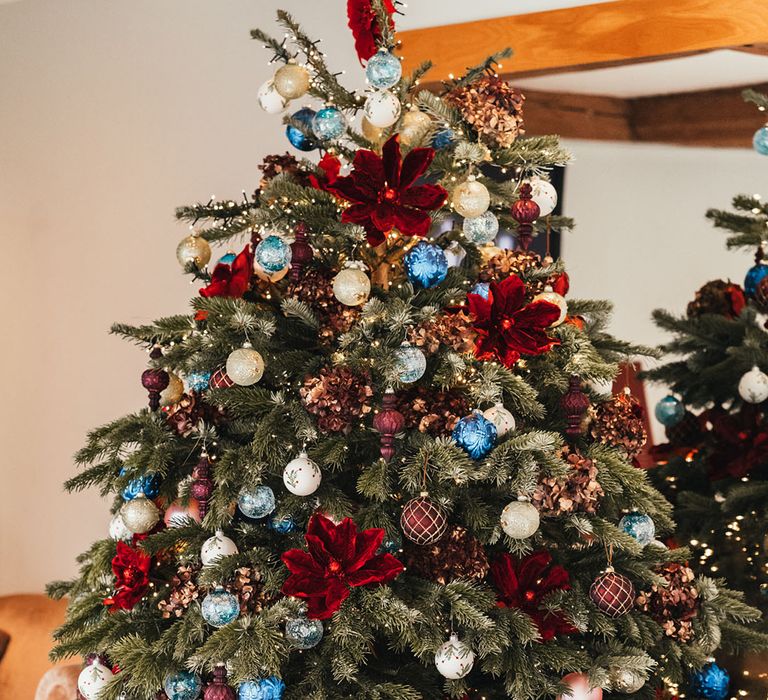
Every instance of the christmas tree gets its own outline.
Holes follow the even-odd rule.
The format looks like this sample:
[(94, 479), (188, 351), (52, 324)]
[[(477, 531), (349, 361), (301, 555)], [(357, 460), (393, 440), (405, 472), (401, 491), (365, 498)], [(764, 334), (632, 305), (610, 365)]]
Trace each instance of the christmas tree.
[[(178, 218), (195, 226), (176, 251), (185, 271), (201, 281), (190, 312), (142, 326), (115, 325), (113, 331), (149, 349), (149, 367), (142, 376), (150, 407), (93, 431), (76, 459), (81, 468), (67, 488), (97, 487), (114, 497), (109, 535), (81, 556), (78, 578), (50, 585), (50, 594), (71, 601), (52, 657), (86, 656), (79, 687), (86, 700), (268, 698), (594, 698), (605, 692), (651, 698), (659, 688), (692, 682), (708, 698), (727, 691), (727, 678), (706, 660), (719, 645), (731, 651), (764, 646), (766, 639), (749, 626), (760, 614), (717, 579), (693, 575), (685, 549), (668, 550), (655, 537), (673, 532), (670, 506), (631, 460), (645, 440), (633, 397), (604, 395), (591, 386), (614, 378), (619, 362), (639, 350), (606, 333), (610, 303), (567, 299), (568, 279), (561, 262), (529, 250), (532, 239), (572, 225), (553, 213), (557, 196), (546, 175), (569, 158), (556, 137), (522, 138), (523, 96), (495, 73), (502, 51), (433, 92), (416, 89), (429, 64), (403, 78), (389, 0), (349, 1), (349, 21), (370, 88), (366, 95), (346, 90), (327, 66), (318, 45), (283, 11), (284, 41), (253, 31), (280, 66), (257, 94), (262, 109), (277, 114), (309, 94), (321, 107), (295, 109), (285, 118), (287, 138), (298, 151), (322, 151), (319, 164), (286, 154), (266, 158), (258, 192), (240, 201), (213, 201), (179, 209)], [(249, 239), (239, 253), (227, 252), (208, 273), (212, 244)], [(500, 228), (513, 232), (518, 247), (508, 251), (493, 245)]]

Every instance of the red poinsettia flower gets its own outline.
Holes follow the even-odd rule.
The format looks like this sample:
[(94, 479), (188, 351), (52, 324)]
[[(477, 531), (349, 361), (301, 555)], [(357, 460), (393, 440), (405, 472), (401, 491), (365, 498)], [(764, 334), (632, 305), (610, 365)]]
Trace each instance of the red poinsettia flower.
[(108, 606), (112, 612), (119, 610), (131, 610), (140, 601), (147, 589), (150, 581), (149, 574), (152, 562), (151, 557), (142, 551), (131, 547), (123, 542), (118, 542), (116, 546), (116, 554), (112, 561), (112, 569), (115, 576), (115, 593), (104, 600), (104, 604)]
[(222, 263), (217, 264), (212, 274), (210, 283), (199, 291), (202, 297), (213, 297), (218, 296), (240, 298), (248, 289), (252, 272), (253, 256), (250, 246), (246, 245), (242, 252), (236, 256), (231, 265)]
[[(371, 0), (347, 0), (348, 23), (355, 40), (355, 48), (361, 62), (369, 59), (377, 50), (377, 43), (381, 36), (381, 32), (374, 12), (371, 5)], [(391, 18), (395, 11), (393, 0), (384, 0), (384, 6), (389, 16), (392, 25)]]
[(532, 618), (538, 628), (542, 640), (547, 641), (558, 635), (571, 634), (577, 631), (568, 621), (563, 614), (541, 609), (542, 599), (553, 591), (570, 589), (568, 572), (560, 565), (552, 564), (551, 555), (545, 551), (537, 551), (521, 559), (516, 559), (506, 552), (490, 564), (490, 570), (498, 595), (498, 606), (520, 609)]
[(721, 408), (712, 409), (701, 414), (700, 419), (703, 425), (711, 425), (709, 436), (711, 446), (707, 460), (709, 467), (710, 477), (714, 480), (730, 477), (741, 478), (751, 473), (755, 468), (768, 462), (768, 426), (764, 425), (762, 413), (754, 406), (746, 406), (735, 413), (729, 413)]
[(435, 151), (431, 148), (418, 148), (411, 150), (402, 160), (398, 134), (394, 135), (384, 144), (381, 155), (366, 149), (357, 150), (354, 160), (351, 175), (338, 177), (338, 167), (333, 158), (323, 159), (321, 167), (326, 176), (321, 182), (314, 178), (314, 185), (352, 203), (342, 214), (342, 222), (361, 225), (365, 228), (369, 245), (376, 246), (384, 242), (387, 233), (395, 229), (407, 236), (425, 236), (431, 225), (431, 218), (428, 212), (438, 209), (446, 201), (447, 193), (442, 186), (431, 184), (414, 184), (427, 169), (432, 161)]
[(404, 569), (403, 564), (391, 555), (376, 553), (384, 538), (384, 530), (375, 528), (359, 532), (353, 520), (346, 518), (338, 525), (322, 515), (314, 514), (310, 520), (305, 538), (309, 550), (294, 549), (286, 551), (281, 558), (291, 573), (282, 587), (283, 594), (308, 600), (308, 617), (315, 619), (327, 619), (333, 615), (350, 594), (350, 588), (393, 581)]
[(477, 333), (475, 356), (482, 360), (497, 359), (507, 367), (511, 367), (523, 355), (538, 355), (550, 350), (558, 342), (547, 335), (546, 329), (559, 318), (560, 310), (556, 305), (541, 300), (525, 305), (526, 288), (522, 280), (514, 274), (497, 283), (491, 283), (487, 299), (478, 294), (468, 294), (469, 308), (475, 319), (473, 326)]

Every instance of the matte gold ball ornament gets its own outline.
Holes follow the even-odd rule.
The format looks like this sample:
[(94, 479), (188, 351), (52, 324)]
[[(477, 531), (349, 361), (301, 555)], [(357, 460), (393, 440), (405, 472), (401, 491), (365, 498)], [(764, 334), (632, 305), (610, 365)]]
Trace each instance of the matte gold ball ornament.
[(249, 386), (255, 384), (262, 378), (264, 370), (264, 362), (260, 353), (252, 348), (250, 343), (246, 343), (243, 347), (233, 351), (227, 358), (226, 367), (226, 373), (231, 380), (236, 384), (240, 386)]
[(182, 267), (185, 268), (192, 263), (199, 269), (204, 268), (210, 260), (212, 254), (210, 246), (207, 240), (196, 234), (191, 234), (181, 240), (177, 247), (176, 252), (177, 259)]
[(428, 115), (414, 107), (410, 110), (406, 112), (402, 119), (399, 131), (400, 137), (400, 141), (403, 146), (409, 147), (413, 145), (417, 145), (417, 141), (421, 140), (431, 127), (432, 121)]
[(370, 294), (371, 288), (371, 283), (366, 271), (364, 263), (357, 261), (347, 261), (342, 270), (333, 278), (333, 293), (337, 300), (347, 306), (358, 306), (366, 302)]
[(467, 180), (456, 187), (453, 192), (451, 200), (453, 207), (458, 214), (466, 218), (470, 218), (479, 217), (487, 211), (490, 205), (490, 194), (485, 185), (478, 181), (471, 175)]
[(160, 512), (156, 505), (140, 491), (134, 498), (124, 504), (120, 510), (120, 515), (126, 528), (131, 532), (135, 534), (143, 534), (149, 532), (160, 521)]
[(310, 74), (307, 68), (301, 65), (294, 63), (288, 63), (276, 71), (273, 80), (274, 88), (280, 96), (287, 100), (298, 99), (307, 93), (310, 83)]
[(566, 299), (561, 295), (555, 292), (551, 286), (547, 285), (544, 289), (544, 291), (534, 297), (533, 301), (545, 301), (556, 306), (560, 309), (560, 316), (549, 326), (554, 328), (562, 324), (566, 319), (568, 311), (568, 307)]
[(373, 125), (364, 115), (361, 121), (361, 131), (366, 139), (373, 144), (378, 145), (383, 140), (384, 134), (384, 129)]
[(160, 392), (160, 406), (169, 406), (179, 401), (184, 393), (184, 384), (180, 377), (174, 373), (168, 372), (169, 384), (164, 390)]

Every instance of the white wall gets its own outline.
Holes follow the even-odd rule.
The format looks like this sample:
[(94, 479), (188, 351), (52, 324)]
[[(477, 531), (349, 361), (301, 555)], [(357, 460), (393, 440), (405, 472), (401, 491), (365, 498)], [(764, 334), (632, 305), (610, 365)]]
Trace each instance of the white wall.
[[(248, 38), (248, 29), (269, 20), (277, 4), (294, 12), (324, 43), (334, 63), (359, 76), (343, 15), (343, 3), (263, 0), (140, 0), (105, 2), (101, 0), (25, 0), (0, 6), (0, 225), (5, 263), (0, 285), (4, 301), (0, 366), (4, 367), (0, 416), (2, 498), (0, 508), (0, 593), (40, 590), (47, 580), (74, 574), (74, 557), (106, 530), (107, 508), (95, 493), (65, 496), (60, 483), (74, 472), (71, 459), (88, 429), (142, 406), (146, 396), (138, 381), (146, 359), (141, 350), (107, 334), (111, 321), (139, 322), (184, 310), (191, 291), (178, 269), (173, 252), (184, 231), (173, 222), (173, 207), (210, 195), (231, 196), (256, 187), (261, 157), (286, 148), (277, 120), (255, 108), (255, 89), (269, 73), (263, 51)], [(721, 240), (702, 218), (707, 205), (725, 205), (731, 193), (755, 187), (763, 165), (751, 154), (573, 144), (578, 159), (568, 176), (567, 209), (579, 219), (579, 227), (565, 243), (576, 295), (613, 297), (617, 303), (616, 331), (636, 341), (653, 342), (658, 338), (648, 320), (650, 310), (661, 303), (681, 308), (696, 286), (715, 275), (740, 277), (749, 260), (722, 253)]]

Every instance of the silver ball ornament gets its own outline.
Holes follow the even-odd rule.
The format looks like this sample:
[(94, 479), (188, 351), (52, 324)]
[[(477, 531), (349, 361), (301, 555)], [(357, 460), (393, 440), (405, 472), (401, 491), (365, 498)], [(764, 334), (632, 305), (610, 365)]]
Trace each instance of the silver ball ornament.
[(273, 79), (273, 85), (278, 94), (287, 100), (297, 99), (306, 94), (309, 88), (310, 80), (310, 74), (306, 67), (293, 63), (288, 63), (277, 70)]
[(403, 342), (396, 352), (396, 370), (399, 381), (406, 383), (413, 383), (422, 377), (425, 373), (427, 364), (425, 355), (419, 348), (414, 346), (407, 342)]
[(482, 183), (477, 181), (474, 176), (470, 176), (466, 181), (455, 188), (451, 199), (452, 204), (456, 212), (460, 215), (466, 218), (472, 218), (479, 217), (487, 211), (490, 204), (490, 194), (487, 188)]
[(510, 502), (503, 510), (501, 514), (500, 521), (502, 529), (509, 537), (520, 540), (528, 538), (534, 535), (538, 529), (540, 524), (540, 516), (538, 511), (525, 497), (519, 497), (518, 500)]
[(262, 378), (264, 370), (264, 362), (260, 353), (249, 346), (245, 346), (236, 350), (229, 354), (226, 363), (226, 372), (230, 379), (236, 384), (240, 386), (249, 386), (255, 384)]
[(184, 269), (190, 264), (194, 264), (198, 269), (202, 269), (207, 265), (211, 258), (212, 252), (209, 243), (205, 239), (198, 235), (189, 235), (181, 240), (177, 247), (176, 252), (177, 260)]
[(610, 669), (610, 679), (613, 690), (626, 694), (633, 694), (640, 690), (645, 685), (645, 679), (643, 675), (630, 669), (621, 667), (614, 667)]
[(475, 658), (475, 654), (469, 646), (458, 639), (457, 635), (452, 634), (447, 642), (446, 642), (439, 647), (435, 655), (435, 665), (439, 673), (444, 677), (451, 680), (457, 680), (462, 678), (469, 674), (473, 667)]
[(495, 214), (491, 211), (486, 211), (478, 217), (468, 218), (464, 219), (462, 230), (467, 240), (475, 244), (483, 244), (492, 242), (497, 236), (499, 229), (499, 222)]
[(160, 521), (160, 512), (156, 505), (143, 494), (140, 491), (134, 498), (124, 504), (120, 510), (120, 515), (127, 529), (136, 534), (143, 534), (148, 532)]
[(355, 261), (346, 261), (344, 268), (333, 278), (333, 289), (334, 295), (338, 301), (347, 306), (358, 306), (366, 302), (371, 292), (371, 282), (365, 271), (365, 264)]
[(398, 98), (391, 92), (387, 90), (371, 92), (364, 105), (364, 113), (365, 117), (372, 126), (380, 128), (386, 128), (392, 125), (399, 119), (401, 112), (401, 104)]

